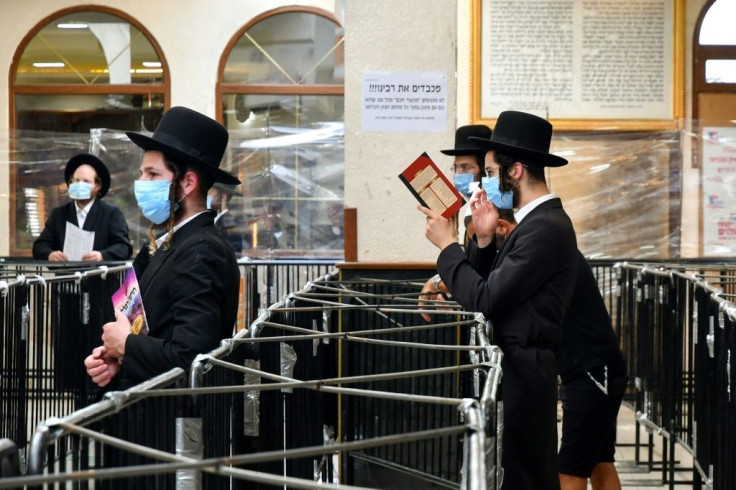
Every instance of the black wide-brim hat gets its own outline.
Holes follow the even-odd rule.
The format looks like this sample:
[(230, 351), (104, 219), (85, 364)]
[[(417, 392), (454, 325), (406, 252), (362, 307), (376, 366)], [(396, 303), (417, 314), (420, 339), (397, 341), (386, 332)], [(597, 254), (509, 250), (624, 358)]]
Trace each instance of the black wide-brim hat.
[(177, 161), (193, 165), (205, 171), (217, 182), (233, 185), (240, 185), (240, 180), (223, 170), (219, 168), (227, 145), (229, 136), (226, 128), (216, 121), (200, 113), (185, 107), (171, 107), (163, 116), (153, 134), (150, 136), (135, 132), (126, 132), (127, 136), (138, 146), (146, 151), (151, 150), (160, 151)]
[(517, 111), (504, 111), (499, 115), (491, 137), (487, 139), (472, 137), (470, 139), (486, 150), (493, 150), (516, 157), (537, 165), (552, 167), (558, 167), (566, 165), (568, 161), (561, 157), (549, 153), (553, 126), (544, 119), (534, 115)]
[(471, 155), (484, 152), (484, 148), (469, 139), (471, 137), (479, 138), (487, 140), (491, 138), (492, 134), (492, 130), (487, 125), (466, 125), (458, 128), (455, 133), (455, 148), (443, 150), (440, 150), (442, 154), (455, 156), (460, 155)]
[(76, 169), (83, 164), (88, 164), (94, 168), (101, 182), (101, 189), (97, 196), (100, 198), (104, 197), (107, 193), (110, 187), (111, 177), (108, 169), (101, 159), (94, 155), (86, 153), (82, 153), (74, 156), (67, 162), (64, 174), (65, 181), (68, 185)]

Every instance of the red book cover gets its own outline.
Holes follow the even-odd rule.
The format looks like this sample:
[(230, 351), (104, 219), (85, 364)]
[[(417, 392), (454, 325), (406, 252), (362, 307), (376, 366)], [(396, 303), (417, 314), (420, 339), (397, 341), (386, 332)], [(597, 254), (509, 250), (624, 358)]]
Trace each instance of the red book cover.
[(400, 174), (399, 178), (407, 187), (422, 205), (440, 213), (444, 218), (449, 219), (458, 212), (465, 202), (464, 199), (425, 151)]

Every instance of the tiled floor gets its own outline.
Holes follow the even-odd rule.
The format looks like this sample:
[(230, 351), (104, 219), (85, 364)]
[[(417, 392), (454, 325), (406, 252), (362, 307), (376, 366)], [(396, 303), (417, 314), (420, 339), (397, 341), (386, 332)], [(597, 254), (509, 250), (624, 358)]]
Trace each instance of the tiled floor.
[[(646, 463), (650, 460), (648, 447), (640, 447), (640, 453), (639, 460), (643, 463), (637, 464), (635, 446), (636, 436), (635, 411), (627, 405), (622, 405), (618, 420), (617, 445), (615, 457), (620, 479), (624, 490), (646, 490), (671, 488), (669, 483), (663, 485), (663, 478), (661, 466), (650, 472)], [(676, 445), (675, 455), (678, 462), (678, 468), (683, 468), (683, 470), (675, 472), (675, 489), (683, 489), (692, 488), (692, 459), (689, 453), (682, 448)], [(663, 436), (654, 433), (654, 444), (651, 460), (656, 464), (662, 460), (662, 450)], [(643, 444), (648, 441), (649, 435), (643, 428), (639, 428), (640, 434), (640, 440)], [(588, 488), (592, 488), (589, 484)]]

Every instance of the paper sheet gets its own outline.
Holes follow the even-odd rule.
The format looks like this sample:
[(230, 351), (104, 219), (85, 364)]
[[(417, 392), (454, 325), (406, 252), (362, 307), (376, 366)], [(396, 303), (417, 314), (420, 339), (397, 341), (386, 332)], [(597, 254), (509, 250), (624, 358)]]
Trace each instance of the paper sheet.
[(69, 261), (81, 261), (83, 256), (93, 251), (93, 247), (95, 232), (83, 230), (70, 222), (66, 222), (66, 229), (63, 252), (67, 257)]

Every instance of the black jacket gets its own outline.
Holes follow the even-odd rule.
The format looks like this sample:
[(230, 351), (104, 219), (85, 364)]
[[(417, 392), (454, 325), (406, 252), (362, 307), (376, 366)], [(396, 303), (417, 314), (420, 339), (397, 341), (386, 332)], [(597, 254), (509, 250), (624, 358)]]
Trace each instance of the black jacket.
[(503, 452), (504, 489), (517, 490), (559, 489), (557, 462), (557, 369), (552, 345), (560, 338), (563, 318), (572, 296), (577, 266), (577, 246), (573, 226), (559, 199), (553, 198), (540, 204), (519, 223), (498, 252), (495, 246), (472, 250), (468, 259), (458, 243), (444, 249), (438, 258), (437, 269), (453, 296), (466, 310), (479, 312), (492, 321), (494, 340), (503, 350), (501, 396), (504, 413)]
[(149, 335), (129, 335), (126, 340), (125, 353), (117, 389), (127, 388), (175, 367), (188, 369), (197, 354), (208, 352), (219, 346), (220, 340), (232, 336), (237, 313), (240, 274), (233, 251), (214, 225), (212, 212), (204, 212), (175, 232), (169, 250), (160, 248), (150, 259), (145, 245), (133, 262), (141, 289), (143, 305), (149, 329)]
[[(92, 205), (81, 229), (95, 232), (93, 250), (100, 251), (104, 261), (128, 259), (132, 253), (132, 247), (128, 237), (128, 228), (127, 223), (122, 213), (118, 208), (97, 198)], [(78, 227), (75, 203), (73, 201), (53, 209), (45, 224), (45, 228), (33, 244), (33, 258), (37, 260), (47, 260), (52, 251), (63, 250), (67, 221)]]
[(494, 324), (494, 340), (501, 346), (508, 343), (524, 346), (528, 344), (549, 346), (560, 339), (562, 320), (571, 299), (578, 265), (577, 243), (572, 223), (562, 207), (561, 201), (556, 198), (540, 204), (519, 223), (498, 252), (494, 246), (474, 250), (467, 258), (460, 246), (454, 244), (442, 251), (438, 259), (437, 269), (456, 301), (469, 311), (480, 312)]

